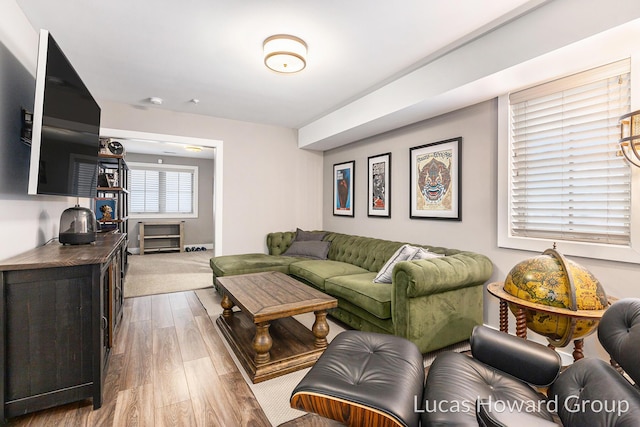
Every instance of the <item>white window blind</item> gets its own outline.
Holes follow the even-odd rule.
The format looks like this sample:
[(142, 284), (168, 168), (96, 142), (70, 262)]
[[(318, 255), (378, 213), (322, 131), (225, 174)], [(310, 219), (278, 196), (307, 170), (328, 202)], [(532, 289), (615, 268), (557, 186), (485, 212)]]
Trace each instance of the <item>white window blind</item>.
[(197, 205), (196, 183), (197, 179), (197, 167), (187, 166), (143, 164), (129, 164), (130, 178), (129, 182), (130, 192), (130, 213), (135, 215), (152, 214), (169, 214), (177, 217), (187, 214), (195, 214)]
[(69, 177), (70, 183), (73, 193), (87, 195), (95, 194), (97, 185), (97, 163), (95, 158), (87, 157), (80, 155), (72, 155), (70, 157), (70, 161), (71, 165)]
[(509, 96), (511, 128), (510, 231), (513, 236), (623, 245), (630, 245), (630, 192), (631, 170), (622, 157), (617, 155), (617, 142), (620, 136), (618, 118), (630, 110), (630, 66), (628, 59), (520, 91)]

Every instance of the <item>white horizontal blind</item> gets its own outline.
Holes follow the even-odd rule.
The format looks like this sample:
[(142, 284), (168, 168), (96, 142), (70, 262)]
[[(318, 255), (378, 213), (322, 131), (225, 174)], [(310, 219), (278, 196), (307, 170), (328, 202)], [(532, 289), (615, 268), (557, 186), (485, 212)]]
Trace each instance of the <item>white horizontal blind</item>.
[(130, 169), (130, 177), (129, 181), (130, 191), (130, 213), (160, 213), (160, 172), (156, 170)]
[(192, 198), (193, 176), (190, 172), (164, 172), (165, 182), (165, 212), (180, 213), (192, 213)]
[(631, 172), (628, 164), (617, 153), (620, 134), (618, 118), (630, 110), (630, 61), (625, 60), (524, 90), (510, 95), (511, 135), (510, 217), (511, 234), (515, 236), (624, 245), (630, 245), (630, 190)]
[(170, 169), (162, 166), (151, 165), (147, 166), (130, 166), (130, 213), (135, 214), (194, 214), (194, 183), (195, 175), (193, 167), (181, 169), (172, 165)]
[(71, 174), (71, 186), (75, 194), (81, 194), (88, 195), (94, 193), (97, 186), (97, 165), (94, 159), (89, 158), (88, 160), (82, 158), (82, 156), (72, 156), (71, 161), (72, 161)]

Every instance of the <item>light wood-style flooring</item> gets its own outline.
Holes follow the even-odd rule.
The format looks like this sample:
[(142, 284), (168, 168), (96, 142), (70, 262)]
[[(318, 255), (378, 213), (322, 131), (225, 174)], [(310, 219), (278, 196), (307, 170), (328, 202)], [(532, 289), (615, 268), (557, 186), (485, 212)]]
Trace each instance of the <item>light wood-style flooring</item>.
[[(8, 425), (13, 426), (188, 426), (206, 427), (213, 426), (267, 426), (271, 425), (227, 351), (212, 321), (193, 291), (173, 293), (125, 299), (123, 322), (117, 332), (108, 367), (101, 408), (94, 411), (91, 399), (10, 419)], [(285, 425), (293, 427), (319, 427), (335, 425), (333, 422), (313, 415), (307, 415)]]

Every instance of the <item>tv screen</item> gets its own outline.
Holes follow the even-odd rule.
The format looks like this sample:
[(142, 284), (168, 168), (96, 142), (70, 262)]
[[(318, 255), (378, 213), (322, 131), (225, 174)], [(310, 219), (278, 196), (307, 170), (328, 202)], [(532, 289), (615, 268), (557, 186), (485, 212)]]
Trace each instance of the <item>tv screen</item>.
[(48, 31), (42, 29), (40, 33), (36, 79), (36, 83), (28, 193), (92, 198), (96, 196), (100, 118), (100, 108), (58, 45)]

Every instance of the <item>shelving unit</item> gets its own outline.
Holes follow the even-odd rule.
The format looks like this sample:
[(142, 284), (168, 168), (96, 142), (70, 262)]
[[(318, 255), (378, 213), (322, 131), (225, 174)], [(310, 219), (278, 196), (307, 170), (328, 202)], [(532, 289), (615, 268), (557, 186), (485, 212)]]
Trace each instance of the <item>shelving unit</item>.
[[(128, 168), (123, 155), (116, 155), (99, 153), (99, 175), (97, 193), (97, 198), (110, 198), (116, 200), (116, 210), (112, 214), (114, 219), (108, 220), (99, 220), (100, 223), (106, 225), (114, 225), (122, 233), (128, 233), (128, 198), (129, 194), (128, 187)], [(96, 212), (97, 217), (99, 212)]]
[(146, 253), (169, 252), (184, 252), (184, 221), (178, 222), (139, 222), (140, 256)]
[[(128, 167), (125, 160), (124, 155), (119, 155), (99, 153), (98, 158), (98, 182), (96, 204), (101, 199), (110, 199), (115, 200), (115, 209), (110, 220), (98, 219), (103, 231), (118, 232), (125, 235), (124, 242), (124, 249), (122, 253), (121, 269), (120, 274), (123, 279), (128, 266), (128, 218), (129, 212)], [(123, 302), (123, 295), (120, 295), (119, 302)], [(97, 219), (100, 212), (95, 211)]]

